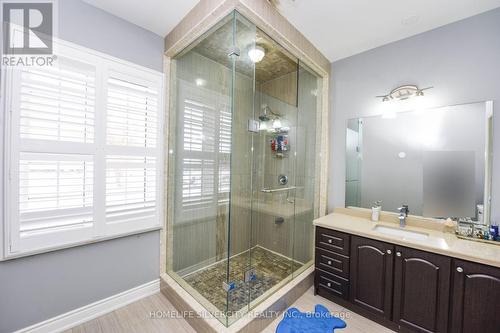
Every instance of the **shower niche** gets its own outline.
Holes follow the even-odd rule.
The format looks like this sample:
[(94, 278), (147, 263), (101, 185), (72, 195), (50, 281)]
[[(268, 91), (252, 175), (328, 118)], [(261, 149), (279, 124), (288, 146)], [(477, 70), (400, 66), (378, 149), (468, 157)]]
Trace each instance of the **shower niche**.
[(228, 326), (313, 264), (313, 219), (319, 216), (319, 158), (321, 93), (324, 80), (238, 12), (234, 11), (171, 60), (168, 154), (167, 215), (167, 273), (209, 311), (223, 323)]

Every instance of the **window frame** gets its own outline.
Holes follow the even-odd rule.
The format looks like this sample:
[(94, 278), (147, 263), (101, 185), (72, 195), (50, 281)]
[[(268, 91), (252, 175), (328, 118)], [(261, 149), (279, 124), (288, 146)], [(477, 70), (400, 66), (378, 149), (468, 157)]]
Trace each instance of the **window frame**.
[[(95, 68), (95, 99), (94, 122), (94, 139), (92, 143), (79, 143), (57, 144), (62, 149), (36, 149), (42, 144), (33, 139), (28, 151), (22, 150), (19, 126), (20, 113), (14, 113), (15, 106), (19, 105), (20, 93), (19, 86), (21, 70), (14, 68), (3, 68), (1, 75), (0, 104), (4, 111), (0, 118), (0, 125), (4, 131), (0, 141), (3, 151), (3, 172), (0, 176), (3, 183), (2, 198), (0, 208), (3, 221), (0, 227), (0, 261), (108, 240), (161, 229), (163, 225), (164, 215), (164, 137), (165, 123), (164, 100), (166, 81), (165, 74), (79, 45), (58, 39), (54, 39), (54, 54), (72, 59)], [(155, 220), (144, 226), (139, 223), (110, 225), (105, 222), (106, 194), (105, 190), (107, 145), (106, 138), (107, 92), (108, 92), (107, 81), (111, 74), (130, 79), (133, 83), (147, 85), (158, 91), (157, 123), (156, 144), (155, 148), (144, 148), (153, 150), (156, 160), (156, 175)], [(78, 153), (91, 155), (93, 162), (93, 225), (86, 230), (79, 229), (57, 232), (48, 232), (42, 236), (31, 238), (29, 242), (24, 239), (25, 245), (20, 245), (19, 182), (19, 164), (21, 152), (50, 154), (60, 152), (70, 151), (76, 146), (80, 146)], [(126, 156), (128, 148), (135, 148), (124, 146), (120, 148)]]

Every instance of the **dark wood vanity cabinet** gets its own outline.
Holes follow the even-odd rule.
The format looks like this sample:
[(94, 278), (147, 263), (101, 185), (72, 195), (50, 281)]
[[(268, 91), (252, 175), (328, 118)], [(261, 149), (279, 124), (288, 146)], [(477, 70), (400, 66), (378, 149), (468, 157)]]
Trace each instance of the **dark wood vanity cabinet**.
[(317, 226), (315, 238), (316, 248), (324, 249), (328, 251), (336, 253), (347, 256), (349, 255), (350, 247), (349, 248), (350, 240), (350, 235), (330, 229), (318, 227)]
[(450, 271), (451, 259), (448, 257), (408, 248), (396, 246), (394, 260), (394, 276), (393, 321), (400, 325), (402, 331), (427, 333), (432, 332), (446, 333), (448, 328)]
[(349, 255), (350, 251), (350, 235), (325, 228), (316, 227), (315, 276), (314, 289), (315, 293), (328, 298), (332, 298), (348, 299), (349, 293), (349, 265), (350, 259)]
[(351, 283), (350, 296), (350, 301), (367, 311), (390, 320), (392, 311), (393, 262), (393, 256), (394, 246), (390, 244), (374, 240), (353, 236), (351, 236), (351, 254), (350, 279)]
[(492, 267), (460, 260), (454, 260), (452, 269), (453, 275), (453, 286), (451, 296), (452, 301), (451, 318), (451, 333), (496, 333), (500, 332), (500, 269)]
[(473, 263), (436, 254), (395, 245), (388, 243), (316, 227), (315, 288), (316, 293), (399, 332), (444, 333), (500, 333), (500, 268)]

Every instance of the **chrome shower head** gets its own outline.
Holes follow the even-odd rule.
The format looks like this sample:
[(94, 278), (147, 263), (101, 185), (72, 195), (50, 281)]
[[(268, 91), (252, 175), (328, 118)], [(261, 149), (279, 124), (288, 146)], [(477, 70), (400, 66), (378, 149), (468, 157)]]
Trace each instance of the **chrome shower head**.
[(262, 121), (269, 121), (273, 119), (280, 118), (280, 116), (272, 111), (268, 105), (264, 105), (262, 109), (262, 111), (258, 118)]
[(258, 116), (259, 120), (263, 121), (267, 121), (271, 120), (266, 114), (262, 114)]

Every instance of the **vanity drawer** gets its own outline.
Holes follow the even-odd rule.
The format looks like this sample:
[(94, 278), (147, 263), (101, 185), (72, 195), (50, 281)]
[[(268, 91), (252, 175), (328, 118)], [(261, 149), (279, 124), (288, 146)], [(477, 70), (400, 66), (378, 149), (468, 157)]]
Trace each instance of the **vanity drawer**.
[(338, 297), (344, 299), (349, 299), (349, 280), (333, 274), (327, 272), (320, 269), (315, 269), (315, 286), (317, 294), (325, 297), (332, 296)]
[(349, 256), (350, 244), (350, 236), (347, 234), (333, 230), (320, 227), (316, 227), (316, 246), (333, 252)]
[(349, 278), (349, 257), (336, 253), (319, 248), (316, 248), (315, 261), (316, 267), (325, 271), (341, 276), (345, 278)]

